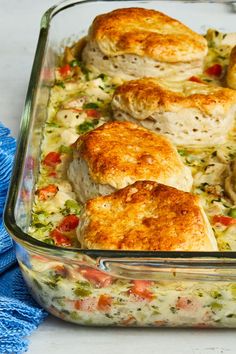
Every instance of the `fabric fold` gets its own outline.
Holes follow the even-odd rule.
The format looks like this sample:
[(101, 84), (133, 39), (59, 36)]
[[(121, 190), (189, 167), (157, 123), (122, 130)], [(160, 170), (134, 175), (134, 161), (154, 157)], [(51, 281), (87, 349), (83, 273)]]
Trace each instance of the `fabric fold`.
[(10, 179), (16, 144), (16, 140), (9, 135), (11, 131), (0, 123), (0, 209), (0, 353), (22, 353), (28, 350), (28, 340), (26, 337), (33, 332), (48, 314), (32, 299), (25, 284), (19, 268), (16, 264), (16, 257), (14, 249), (14, 244), (4, 227), (2, 219), (4, 205)]

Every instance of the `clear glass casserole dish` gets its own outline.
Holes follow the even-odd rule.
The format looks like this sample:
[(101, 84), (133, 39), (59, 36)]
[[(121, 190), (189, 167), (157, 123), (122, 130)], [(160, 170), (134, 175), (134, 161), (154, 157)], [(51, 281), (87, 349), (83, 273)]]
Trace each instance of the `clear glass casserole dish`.
[(30, 236), (28, 232), (31, 220), (31, 210), (34, 199), (35, 185), (38, 177), (43, 127), (47, 117), (47, 108), (51, 87), (54, 81), (54, 70), (57, 58), (65, 46), (84, 36), (93, 18), (98, 14), (122, 7), (138, 6), (156, 9), (180, 20), (195, 30), (202, 32), (211, 27), (230, 32), (235, 31), (235, 7), (232, 1), (222, 2), (150, 1), (66, 1), (46, 11), (42, 19), (40, 34), (23, 115), (15, 164), (4, 217), (6, 226), (15, 241), (17, 257), (25, 280), (34, 298), (48, 311), (58, 317), (68, 321), (84, 325), (137, 326), (236, 327), (236, 252), (151, 252), (86, 250), (59, 247), (42, 242)]

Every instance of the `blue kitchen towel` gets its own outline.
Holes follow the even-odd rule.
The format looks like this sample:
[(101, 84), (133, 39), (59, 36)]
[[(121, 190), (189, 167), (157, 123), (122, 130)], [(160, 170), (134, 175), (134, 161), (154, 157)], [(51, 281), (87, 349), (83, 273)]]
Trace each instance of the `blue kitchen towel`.
[(16, 263), (16, 259), (12, 240), (6, 231), (2, 222), (2, 215), (10, 178), (16, 145), (15, 139), (9, 136), (10, 130), (0, 123), (0, 209), (0, 354), (14, 353), (22, 353), (28, 350), (28, 342), (26, 338), (32, 331), (36, 329), (46, 316), (46, 312), (37, 305), (28, 292), (20, 272), (19, 268)]

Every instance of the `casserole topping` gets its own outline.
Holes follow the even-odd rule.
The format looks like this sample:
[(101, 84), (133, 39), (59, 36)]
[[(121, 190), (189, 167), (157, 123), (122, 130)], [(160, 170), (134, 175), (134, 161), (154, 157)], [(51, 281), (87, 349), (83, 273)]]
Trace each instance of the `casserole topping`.
[[(55, 72), (56, 80), (51, 92), (48, 110), (49, 114), (44, 130), (44, 139), (42, 145), (42, 153), (39, 179), (37, 184), (30, 231), (33, 236), (48, 243), (64, 246), (79, 246), (76, 234), (76, 226), (65, 230), (60, 226), (65, 217), (78, 218), (78, 223), (82, 205), (77, 200), (71, 185), (68, 180), (67, 175), (68, 167), (72, 159), (72, 146), (78, 137), (112, 119), (110, 104), (115, 88), (123, 83), (118, 77), (109, 77), (101, 72), (98, 76), (91, 72), (74, 55), (77, 43), (74, 46), (65, 50), (64, 57), (60, 58), (58, 67)], [(235, 199), (232, 197), (234, 188), (234, 179), (232, 175), (232, 167), (236, 154), (235, 129), (232, 129), (225, 143), (218, 146), (201, 148), (196, 147), (178, 146), (178, 152), (183, 162), (191, 168), (194, 182), (192, 192), (200, 196), (204, 208), (213, 228), (217, 241), (219, 250), (236, 250), (236, 241), (235, 236), (236, 228), (234, 208)], [(204, 64), (204, 69), (201, 75), (189, 77), (189, 81), (205, 83), (215, 86), (224, 86), (226, 72), (232, 45), (232, 35), (226, 35), (213, 30), (208, 30), (206, 37), (209, 49)]]

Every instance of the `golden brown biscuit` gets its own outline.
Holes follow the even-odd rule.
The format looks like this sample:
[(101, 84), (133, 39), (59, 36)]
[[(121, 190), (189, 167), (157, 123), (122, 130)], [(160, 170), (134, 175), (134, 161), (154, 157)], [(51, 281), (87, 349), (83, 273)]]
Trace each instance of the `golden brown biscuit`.
[(96, 249), (158, 251), (207, 251), (218, 250), (214, 235), (208, 220), (200, 204), (199, 198), (189, 193), (183, 192), (171, 187), (150, 181), (139, 181), (127, 187), (109, 195), (89, 200), (86, 204), (78, 230), (78, 238), (83, 248)]
[(111, 122), (105, 124), (86, 134), (80, 137), (75, 145), (75, 154), (74, 159), (69, 168), (68, 176), (74, 187), (74, 189), (82, 202), (94, 196), (108, 194), (116, 190), (124, 187), (138, 180), (151, 180), (170, 185), (183, 190), (189, 191), (192, 184), (192, 178), (190, 169), (183, 164), (174, 146), (164, 137), (151, 132), (144, 128), (129, 122)]
[(218, 87), (187, 81), (173, 82), (152, 78), (145, 78), (137, 80), (129, 81), (117, 88), (114, 94), (112, 102), (112, 107), (115, 119), (120, 120), (126, 120), (138, 123), (151, 130), (158, 132), (167, 136), (177, 145), (211, 145), (223, 143), (233, 123), (236, 110), (236, 91), (226, 88)]
[(231, 88), (235, 90), (236, 90), (236, 46), (234, 46), (231, 52), (229, 60), (229, 65), (227, 71), (226, 79), (227, 81), (227, 85)]
[(123, 8), (96, 17), (91, 26), (89, 32), (87, 39), (87, 43), (82, 56), (84, 61), (89, 69), (101, 71), (109, 75), (118, 75), (126, 79), (134, 77), (150, 76), (165, 77), (173, 76), (177, 79), (178, 78), (188, 77), (201, 71), (203, 60), (207, 52), (207, 42), (204, 37), (198, 34), (180, 22), (158, 11), (141, 8)]

